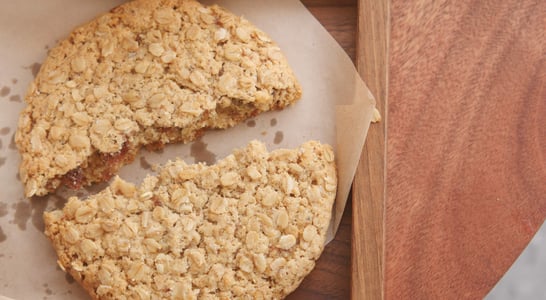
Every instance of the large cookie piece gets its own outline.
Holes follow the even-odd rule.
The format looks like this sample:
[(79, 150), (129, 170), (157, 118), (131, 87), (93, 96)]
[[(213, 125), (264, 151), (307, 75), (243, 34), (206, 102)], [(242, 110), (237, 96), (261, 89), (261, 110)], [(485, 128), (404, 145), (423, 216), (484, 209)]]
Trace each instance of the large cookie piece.
[(253, 142), (210, 167), (202, 164), (188, 165), (180, 160), (167, 163), (159, 172), (158, 177), (148, 176), (139, 188), (118, 178), (103, 191), (83, 201), (72, 196), (62, 210), (45, 213), (46, 234), (53, 244), (59, 257), (58, 264), (70, 274), (96, 299), (280, 299), (292, 292), (313, 268), (322, 251), (336, 193), (337, 179), (333, 153), (330, 146), (311, 141), (293, 150), (280, 149), (268, 153), (263, 143)]
[(51, 51), (26, 96), (27, 105), (21, 114), (15, 140), (22, 156), (20, 175), (25, 187), (25, 196), (44, 195), (63, 185), (75, 188), (110, 179), (124, 165), (133, 160), (139, 148), (145, 145), (153, 148), (162, 147), (165, 143), (193, 141), (206, 128), (227, 128), (261, 112), (285, 107), (301, 97), (301, 88), (278, 46), (264, 33), (245, 20), (217, 6), (205, 7), (193, 0), (137, 0), (123, 5), (76, 29), (70, 36)]

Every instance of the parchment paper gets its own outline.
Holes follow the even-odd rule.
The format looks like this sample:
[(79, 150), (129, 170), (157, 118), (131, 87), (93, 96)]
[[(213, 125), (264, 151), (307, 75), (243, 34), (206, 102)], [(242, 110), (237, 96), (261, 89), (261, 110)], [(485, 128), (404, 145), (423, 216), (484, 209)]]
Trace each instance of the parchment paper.
[[(303, 87), (303, 98), (295, 105), (282, 111), (266, 113), (232, 129), (208, 132), (200, 141), (191, 144), (167, 146), (161, 153), (143, 151), (133, 164), (123, 168), (120, 177), (138, 184), (150, 170), (149, 164), (160, 164), (179, 156), (189, 162), (204, 160), (210, 163), (231, 153), (234, 148), (242, 147), (254, 138), (265, 142), (269, 150), (279, 148), (293, 148), (307, 140), (314, 139), (333, 145), (336, 153), (339, 181), (338, 194), (328, 235), (328, 241), (332, 239), (339, 224), (372, 115), (375, 100), (356, 72), (354, 66), (344, 51), (298, 0), (265, 1), (245, 0), (215, 2), (246, 18), (265, 31), (277, 42), (287, 57)], [(42, 212), (47, 209), (60, 208), (68, 195), (84, 196), (102, 189), (105, 185), (98, 185), (80, 192), (62, 190), (53, 195), (41, 198), (24, 199), (22, 184), (18, 179), (19, 155), (12, 142), (19, 112), (24, 106), (23, 100), (25, 92), (35, 73), (51, 48), (75, 27), (125, 1), (87, 0), (32, 0), (22, 1), (0, 0), (0, 227), (0, 294), (17, 299), (86, 299), (85, 292), (56, 266), (56, 254), (43, 234)]]

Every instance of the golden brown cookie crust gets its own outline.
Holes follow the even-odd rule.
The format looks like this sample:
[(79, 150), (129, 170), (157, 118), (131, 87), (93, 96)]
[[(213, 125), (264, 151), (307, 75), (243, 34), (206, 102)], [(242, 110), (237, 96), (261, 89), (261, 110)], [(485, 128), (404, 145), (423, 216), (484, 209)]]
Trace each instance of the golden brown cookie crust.
[(84, 200), (71, 197), (63, 209), (44, 213), (46, 232), (59, 257), (58, 264), (73, 276), (96, 299), (249, 299), (281, 299), (293, 291), (313, 268), (322, 251), (336, 193), (337, 179), (333, 153), (330, 146), (311, 141), (295, 149), (284, 149), (267, 152), (264, 144), (255, 141), (211, 166), (201, 164), (189, 165), (180, 160), (169, 162), (159, 170), (158, 176), (148, 176), (139, 188), (118, 178), (105, 190)]
[[(172, 142), (187, 142), (193, 140), (207, 128), (225, 128), (264, 111), (283, 108), (301, 97), (301, 88), (278, 46), (263, 32), (245, 20), (217, 6), (205, 7), (192, 0), (137, 0), (120, 6), (73, 31), (70, 36), (51, 51), (26, 96), (27, 106), (21, 114), (15, 140), (22, 156), (20, 174), (25, 187), (25, 196), (42, 195), (54, 190), (63, 183), (73, 181), (74, 186), (105, 180), (116, 173), (117, 169), (132, 160), (142, 145), (162, 145)], [(104, 161), (103, 155), (115, 158), (115, 163)]]

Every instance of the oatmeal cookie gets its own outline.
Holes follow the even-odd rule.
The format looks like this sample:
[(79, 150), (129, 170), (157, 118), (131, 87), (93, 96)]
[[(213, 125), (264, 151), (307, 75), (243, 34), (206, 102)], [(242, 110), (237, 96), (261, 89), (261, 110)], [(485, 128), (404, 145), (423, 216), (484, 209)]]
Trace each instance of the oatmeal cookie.
[(118, 178), (105, 190), (84, 200), (71, 197), (63, 209), (44, 213), (46, 233), (56, 251), (60, 267), (71, 275), (96, 299), (281, 299), (294, 290), (313, 268), (322, 251), (336, 193), (337, 181), (334, 157), (331, 147), (313, 141), (305, 143), (298, 148), (276, 150), (268, 153), (264, 144), (255, 141), (211, 166), (200, 164), (188, 165), (180, 160), (169, 162), (160, 169), (158, 176), (148, 176), (139, 187)]
[(73, 188), (108, 180), (124, 165), (132, 161), (141, 147), (160, 148), (166, 143), (192, 141), (208, 128), (227, 128), (261, 112), (283, 108), (301, 98), (301, 88), (280, 49), (268, 36), (245, 19), (214, 5), (206, 7), (193, 0), (137, 0), (120, 6), (73, 31), (68, 38), (52, 49), (26, 94), (27, 107), (21, 113), (15, 140), (22, 157), (20, 175), (25, 187), (25, 196), (44, 195), (63, 185)]

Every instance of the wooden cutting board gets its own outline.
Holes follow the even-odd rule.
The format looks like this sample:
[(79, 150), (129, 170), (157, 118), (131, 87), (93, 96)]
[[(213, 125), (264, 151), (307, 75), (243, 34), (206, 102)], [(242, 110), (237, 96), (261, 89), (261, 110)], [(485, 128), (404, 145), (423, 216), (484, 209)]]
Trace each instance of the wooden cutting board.
[(358, 11), (356, 43), (356, 57), (355, 62), (359, 72), (376, 99), (376, 108), (380, 111), (381, 121), (370, 126), (359, 164), (354, 179), (352, 193), (352, 240), (351, 295), (352, 299), (384, 299), (384, 243), (386, 179), (385, 165), (386, 159), (387, 110), (387, 92), (388, 82), (387, 63), (389, 28), (389, 4), (387, 0), (360, 0), (357, 7)]
[(303, 2), (347, 51), (376, 97), (384, 121), (371, 127), (353, 187), (352, 205), (347, 208), (337, 238), (328, 245), (316, 268), (290, 299), (405, 299), (442, 299), (481, 298), (493, 287), (527, 244), (546, 217), (546, 81), (546, 2), (539, 0), (473, 1), (375, 0), (345, 1), (309, 0)]
[(525, 247), (546, 217), (546, 0), (470, 1), (426, 0), (392, 0), (390, 10), (391, 30), (389, 48), (389, 68), (387, 162), (385, 289), (385, 299), (480, 299), (488, 293)]

